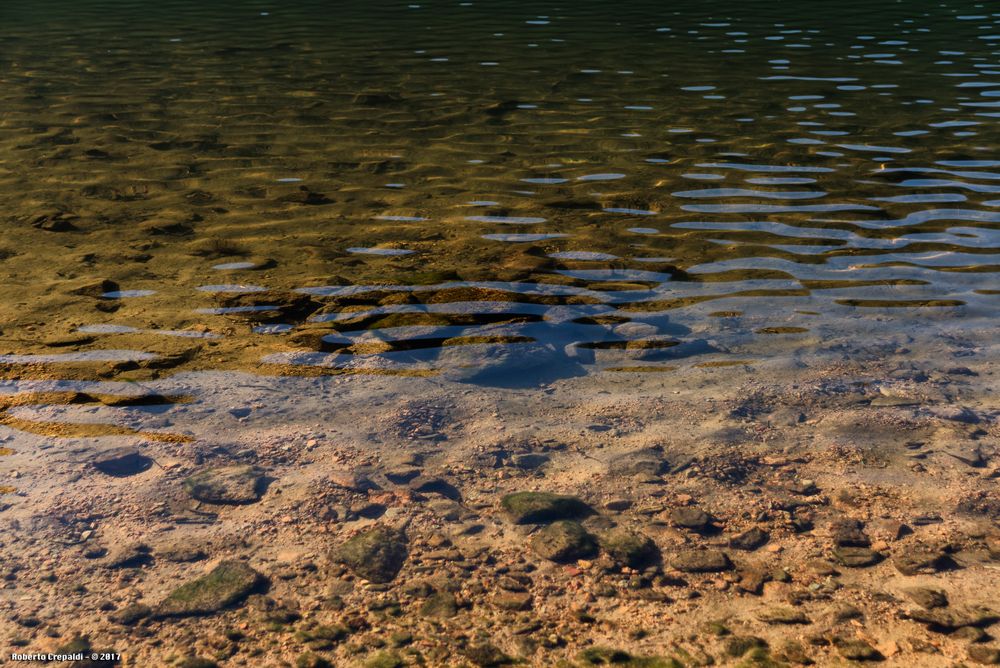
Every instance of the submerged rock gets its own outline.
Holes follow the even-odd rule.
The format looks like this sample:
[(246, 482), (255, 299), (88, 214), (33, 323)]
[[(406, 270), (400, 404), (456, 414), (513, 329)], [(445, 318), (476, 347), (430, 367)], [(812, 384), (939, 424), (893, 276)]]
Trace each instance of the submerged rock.
[(670, 559), (671, 566), (680, 571), (691, 573), (700, 573), (719, 572), (730, 570), (733, 566), (727, 555), (721, 551), (709, 549), (705, 550), (695, 550), (680, 551)]
[(597, 550), (597, 540), (577, 522), (562, 520), (547, 526), (536, 533), (531, 542), (532, 550), (541, 557), (554, 562), (569, 562), (593, 556)]
[(154, 609), (155, 617), (191, 616), (212, 614), (240, 602), (261, 585), (264, 580), (262, 575), (243, 562), (235, 561), (223, 561), (208, 574), (178, 587), (162, 602)]
[(655, 543), (647, 536), (639, 532), (627, 529), (615, 529), (600, 535), (599, 541), (602, 549), (618, 564), (634, 568), (640, 568), (659, 560), (660, 552)]
[(235, 465), (206, 469), (187, 478), (184, 482), (184, 487), (191, 497), (199, 501), (216, 504), (246, 504), (258, 501), (264, 493), (266, 486), (266, 479), (263, 471), (251, 465)]
[(845, 658), (852, 661), (880, 661), (884, 659), (883, 655), (865, 641), (852, 639), (835, 639), (834, 644), (837, 648), (838, 652)]
[(930, 610), (914, 610), (906, 614), (909, 618), (928, 625), (933, 628), (944, 629), (956, 629), (964, 627), (978, 627), (990, 625), (1000, 620), (1000, 615), (993, 610), (984, 606), (969, 606), (962, 608), (938, 608)]
[(402, 668), (406, 665), (401, 658), (395, 653), (386, 651), (382, 651), (374, 655), (363, 664), (365, 668)]
[(322, 306), (308, 295), (300, 293), (277, 291), (265, 291), (263, 292), (244, 292), (240, 293), (226, 292), (217, 293), (215, 297), (219, 307), (226, 310), (227, 314), (254, 322), (295, 322), (304, 320)]
[(756, 550), (768, 542), (770, 537), (768, 533), (758, 528), (754, 527), (728, 540), (731, 548), (748, 551), (752, 551)]
[(971, 645), (968, 650), (969, 659), (977, 663), (988, 665), (1000, 665), (1000, 648), (992, 647), (981, 645)]
[(924, 544), (911, 545), (904, 551), (894, 556), (892, 562), (898, 571), (904, 575), (933, 574), (948, 567), (950, 559), (945, 551), (940, 547)]
[(870, 546), (870, 540), (864, 530), (864, 525), (860, 521), (852, 519), (839, 519), (831, 524), (830, 531), (832, 539), (835, 545), (846, 547), (866, 547)]
[(475, 645), (468, 647), (463, 654), (476, 666), (483, 668), (492, 668), (512, 664), (513, 660), (493, 644), (488, 644)]
[(151, 561), (151, 550), (146, 544), (136, 543), (122, 546), (112, 551), (108, 556), (103, 565), (107, 568), (112, 569), (135, 568), (146, 564)]
[(948, 606), (947, 596), (943, 590), (927, 587), (910, 587), (902, 590), (903, 594), (922, 607), (926, 609), (932, 609)]
[(882, 561), (884, 557), (879, 553), (867, 547), (859, 547), (839, 546), (834, 548), (832, 554), (836, 561), (843, 566), (855, 568), (872, 566)]
[(775, 606), (762, 610), (757, 615), (757, 619), (765, 623), (775, 625), (787, 625), (810, 624), (811, 620), (800, 610), (785, 606)]
[(455, 594), (445, 591), (435, 593), (431, 596), (421, 605), (420, 612), (421, 616), (442, 619), (452, 618), (458, 614), (458, 605)]
[(610, 475), (625, 476), (659, 476), (669, 471), (670, 465), (660, 448), (652, 447), (622, 454), (611, 459), (608, 466)]
[(754, 636), (747, 636), (735, 635), (726, 639), (724, 646), (724, 651), (727, 656), (734, 658), (742, 657), (752, 650), (759, 649), (765, 649), (768, 647), (767, 643), (764, 639)]
[(518, 492), (505, 496), (501, 501), (501, 505), (513, 521), (517, 524), (534, 524), (545, 523), (563, 519), (574, 519), (586, 516), (592, 512), (588, 505), (576, 497), (555, 494), (544, 492)]
[(407, 539), (405, 533), (401, 530), (378, 525), (351, 538), (331, 552), (331, 558), (334, 562), (344, 564), (358, 575), (372, 582), (383, 584), (391, 582), (398, 574), (405, 562), (408, 555)]
[(141, 620), (151, 615), (153, 611), (148, 605), (138, 603), (134, 603), (120, 609), (109, 615), (109, 620), (115, 623), (125, 626), (132, 626)]
[(707, 513), (698, 508), (690, 507), (682, 507), (671, 510), (670, 517), (675, 525), (695, 531), (705, 531), (711, 527), (712, 517)]
[(185, 563), (199, 561), (207, 557), (207, 551), (201, 546), (188, 542), (179, 540), (162, 546), (155, 550), (156, 557), (175, 563)]
[(508, 381), (516, 384), (528, 374), (544, 369), (548, 371), (560, 364), (567, 364), (569, 360), (552, 346), (536, 343), (512, 341), (508, 343), (492, 343), (453, 345), (445, 345), (439, 353), (438, 360), (442, 377), (450, 381), (469, 383), (483, 383), (487, 384), (499, 381)]

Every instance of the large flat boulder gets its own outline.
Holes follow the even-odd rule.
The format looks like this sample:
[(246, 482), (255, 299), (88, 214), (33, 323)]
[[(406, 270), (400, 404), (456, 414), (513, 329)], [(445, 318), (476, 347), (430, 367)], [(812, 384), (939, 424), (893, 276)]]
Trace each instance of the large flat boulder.
[(156, 617), (175, 617), (213, 614), (240, 602), (261, 585), (264, 580), (263, 576), (248, 565), (239, 561), (223, 561), (206, 575), (185, 583), (173, 591), (155, 608), (154, 613)]
[(376, 526), (353, 537), (331, 551), (331, 558), (334, 562), (344, 564), (358, 575), (372, 582), (383, 584), (391, 582), (398, 574), (405, 562), (408, 555), (407, 537), (402, 530), (384, 526)]

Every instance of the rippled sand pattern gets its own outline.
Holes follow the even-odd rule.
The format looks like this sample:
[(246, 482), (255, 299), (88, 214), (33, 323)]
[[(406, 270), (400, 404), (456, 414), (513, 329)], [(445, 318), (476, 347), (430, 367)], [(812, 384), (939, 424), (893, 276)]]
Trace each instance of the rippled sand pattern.
[(942, 7), (933, 3), (839, 6), (829, 17), (811, 7), (636, 3), (614, 9), (592, 2), (551, 9), (519, 3), (348, 3), (334, 11), (322, 3), (172, 2), (6, 3), (0, 14), (0, 162), (3, 367), (6, 376), (157, 376), (167, 369), (303, 367), (393, 373), (461, 372), (486, 353), (499, 376), (542, 360), (556, 375), (672, 363), (676, 358), (752, 351), (770, 358), (827, 338), (920, 328), (972, 330), (995, 322), (1000, 213), (1000, 161), (996, 153), (1000, 107), (1000, 25), (984, 5)]

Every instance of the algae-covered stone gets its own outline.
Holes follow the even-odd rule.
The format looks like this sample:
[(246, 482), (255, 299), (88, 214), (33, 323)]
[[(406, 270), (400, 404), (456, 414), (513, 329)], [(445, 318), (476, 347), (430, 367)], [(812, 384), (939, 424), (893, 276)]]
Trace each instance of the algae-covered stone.
[(580, 661), (586, 665), (627, 664), (633, 659), (627, 651), (612, 648), (602, 647), (592, 647), (581, 651), (578, 657)]
[(532, 550), (541, 557), (556, 562), (569, 562), (595, 555), (597, 548), (597, 543), (594, 537), (576, 521), (562, 520), (545, 527), (535, 534), (531, 542)]
[(728, 570), (732, 568), (732, 563), (726, 554), (717, 550), (683, 550), (674, 555), (670, 562), (673, 567), (682, 572), (699, 573), (719, 572)]
[(678, 526), (696, 531), (705, 531), (710, 527), (712, 520), (711, 516), (707, 513), (700, 509), (692, 507), (681, 507), (673, 510), (670, 514), (671, 520)]
[(800, 610), (786, 606), (773, 606), (758, 612), (756, 616), (758, 620), (768, 624), (785, 625), (810, 624), (811, 620)]
[(295, 668), (331, 668), (332, 664), (324, 658), (312, 652), (306, 652), (299, 655), (296, 659), (295, 664)]
[(246, 504), (258, 501), (263, 494), (266, 486), (266, 479), (262, 470), (250, 465), (235, 465), (210, 468), (196, 473), (184, 481), (185, 490), (196, 500), (215, 504)]
[(382, 584), (391, 582), (400, 571), (408, 555), (407, 538), (403, 531), (384, 526), (377, 526), (354, 536), (331, 552), (331, 558), (334, 562), (344, 564), (358, 575), (370, 581)]
[(768, 646), (765, 640), (755, 636), (743, 636), (737, 635), (728, 638), (724, 644), (724, 653), (730, 657), (738, 658), (743, 656), (752, 650), (757, 649), (766, 649)]
[(402, 668), (405, 664), (401, 658), (393, 652), (384, 651), (376, 654), (371, 657), (363, 664), (365, 668)]
[(866, 547), (837, 546), (833, 549), (832, 553), (836, 561), (843, 566), (855, 568), (872, 566), (882, 561), (883, 556), (879, 553)]
[(147, 605), (139, 603), (133, 603), (122, 608), (109, 615), (109, 620), (115, 623), (125, 626), (131, 626), (152, 614), (151, 608)]
[(845, 658), (852, 661), (880, 661), (884, 659), (883, 655), (870, 645), (862, 640), (850, 639), (835, 639), (834, 643), (841, 655)]
[(493, 668), (510, 664), (514, 662), (512, 658), (508, 656), (502, 651), (492, 644), (486, 643), (487, 644), (473, 645), (464, 650), (465, 656), (476, 666), (483, 668)]
[(235, 561), (223, 561), (208, 574), (178, 587), (156, 608), (155, 613), (157, 617), (204, 615), (212, 614), (240, 602), (256, 589), (264, 580), (263, 576), (243, 562)]
[(639, 532), (627, 529), (615, 529), (600, 535), (599, 541), (601, 547), (613, 561), (621, 565), (637, 568), (645, 566), (658, 560), (660, 555), (659, 550), (654, 542), (647, 536)]
[(503, 497), (501, 505), (513, 521), (517, 524), (534, 524), (545, 523), (565, 519), (574, 519), (588, 515), (591, 511), (588, 505), (576, 497), (555, 494), (544, 492), (517, 492)]
[(443, 619), (451, 618), (458, 614), (458, 604), (456, 598), (453, 593), (444, 591), (433, 594), (422, 605), (420, 609), (420, 614), (424, 617)]

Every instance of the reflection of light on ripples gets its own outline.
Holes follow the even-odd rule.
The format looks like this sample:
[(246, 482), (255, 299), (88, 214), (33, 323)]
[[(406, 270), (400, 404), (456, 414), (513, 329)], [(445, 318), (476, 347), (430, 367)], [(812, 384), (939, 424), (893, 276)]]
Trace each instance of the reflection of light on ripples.
[[(942, 19), (927, 36), (893, 3), (865, 10), (884, 17), (885, 35), (858, 35), (845, 4), (817, 29), (795, 28), (798, 7), (781, 7), (781, 18), (746, 7), (715, 19), (696, 3), (677, 7), (669, 27), (660, 27), (654, 2), (618, 7), (612, 22), (596, 3), (579, 3), (551, 17), (463, 2), (462, 18), (424, 5), (418, 33), (392, 13), (379, 19), (399, 32), (398, 68), (342, 68), (371, 54), (370, 16), (346, 3), (333, 25), (276, 13), (267, 22), (281, 48), (243, 49), (246, 39), (261, 37), (236, 24), (209, 37), (189, 32), (166, 53), (198, 68), (204, 56), (235, 48), (240, 55), (210, 64), (234, 89), (259, 91), (237, 103), (216, 96), (204, 77), (186, 78), (168, 139), (149, 109), (137, 114), (134, 98), (160, 100), (176, 73), (149, 85), (143, 72), (163, 61), (164, 53), (133, 48), (117, 64), (94, 62), (94, 28), (72, 35), (76, 48), (24, 50), (21, 42), (38, 41), (29, 30), (11, 42), (12, 61), (33, 63), (33, 81), (57, 80), (68, 91), (53, 108), (73, 110), (72, 134), (88, 123), (91, 88), (50, 75), (69, 66), (93, 73), (104, 68), (131, 86), (107, 86), (108, 103), (124, 110), (109, 132), (96, 123), (93, 137), (67, 137), (65, 146), (130, 142), (129, 164), (146, 170), (144, 136), (157, 135), (148, 148), (197, 177), (199, 192), (185, 193), (199, 220), (156, 229), (140, 241), (157, 248), (192, 234), (191, 252), (217, 271), (264, 269), (253, 284), (209, 285), (203, 274), (178, 288), (174, 275), (157, 277), (158, 300), (96, 302), (117, 321), (144, 325), (86, 324), (76, 329), (103, 346), (130, 336), (214, 338), (188, 321), (152, 330), (140, 309), (201, 293), (218, 293), (216, 307), (192, 310), (229, 340), (253, 331), (255, 344), (292, 346), (302, 326), (322, 329), (322, 349), (285, 352), (265, 359), (357, 370), (360, 363), (383, 370), (430, 368), (443, 348), (535, 342), (622, 355), (618, 344), (680, 326), (670, 337), (721, 337), (720, 347), (754, 334), (750, 324), (736, 335), (704, 317), (710, 301), (751, 314), (787, 304), (817, 312), (817, 327), (845, 328), (844, 302), (919, 304), (938, 297), (990, 313), (988, 303), (969, 294), (994, 279), (1000, 219), (1000, 162), (992, 156), (1000, 107), (995, 53), (978, 39), (996, 38), (989, 13), (958, 16), (969, 25), (960, 33), (947, 10), (926, 8), (927, 23)], [(15, 75), (0, 98), (26, 151), (6, 152), (27, 172), (50, 159), (40, 134), (23, 107), (31, 92)], [(320, 306), (307, 314), (286, 313), (281, 293), (312, 280), (346, 284), (300, 288)], [(109, 361), (123, 351), (92, 351), (81, 356), (7, 356), (5, 363)], [(128, 201), (124, 173), (86, 195)], [(443, 276), (516, 278), (415, 285)], [(303, 251), (303, 274), (287, 274), (290, 249)], [(159, 15), (161, 34), (179, 34), (184, 22)], [(105, 299), (154, 296), (154, 290), (114, 290)], [(202, 244), (218, 232), (218, 239), (239, 239), (238, 249)], [(578, 58), (586, 25), (599, 27), (586, 41), (587, 63)], [(538, 225), (525, 234), (503, 233), (504, 225)], [(505, 34), (467, 28), (495, 24), (502, 15)], [(307, 90), (312, 99), (290, 109), (286, 100)], [(315, 86), (331, 72), (342, 72), (338, 86)], [(129, 28), (115, 13), (100, 17), (102, 35), (108, 22)], [(223, 261), (229, 254), (275, 261)], [(32, 192), (33, 201), (54, 200), (50, 193)], [(939, 50), (943, 43), (962, 43), (962, 50)], [(204, 2), (209, 18), (221, 11)]]

